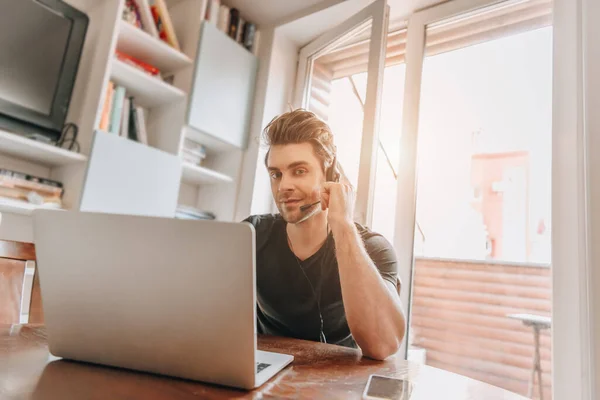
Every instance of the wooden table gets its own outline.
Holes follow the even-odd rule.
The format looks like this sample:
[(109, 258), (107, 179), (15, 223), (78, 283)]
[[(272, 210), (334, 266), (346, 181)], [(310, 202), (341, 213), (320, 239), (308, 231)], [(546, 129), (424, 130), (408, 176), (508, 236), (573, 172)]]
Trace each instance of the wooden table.
[(245, 399), (360, 399), (369, 375), (373, 373), (412, 380), (414, 384), (412, 400), (427, 399), (495, 399), (520, 400), (525, 398), (510, 392), (458, 375), (428, 366), (420, 366), (395, 357), (382, 361), (376, 361), (361, 357), (358, 350), (331, 345), (286, 338), (262, 336), (258, 338), (258, 347), (263, 350), (292, 354), (296, 357), (293, 363), (255, 391), (236, 390), (218, 386), (148, 374), (57, 359), (48, 353), (45, 329), (39, 325), (0, 325), (0, 399), (22, 399), (51, 400), (75, 399), (79, 400), (94, 399)]

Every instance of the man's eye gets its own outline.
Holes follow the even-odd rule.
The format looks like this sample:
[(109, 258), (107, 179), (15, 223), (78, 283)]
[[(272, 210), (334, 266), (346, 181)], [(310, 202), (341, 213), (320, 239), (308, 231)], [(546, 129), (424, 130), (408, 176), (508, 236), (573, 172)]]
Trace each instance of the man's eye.
[(270, 175), (271, 179), (279, 179), (281, 177), (281, 173), (279, 172), (271, 172)]
[(295, 171), (295, 174), (298, 175), (302, 175), (306, 173), (307, 171), (304, 169), (299, 169)]

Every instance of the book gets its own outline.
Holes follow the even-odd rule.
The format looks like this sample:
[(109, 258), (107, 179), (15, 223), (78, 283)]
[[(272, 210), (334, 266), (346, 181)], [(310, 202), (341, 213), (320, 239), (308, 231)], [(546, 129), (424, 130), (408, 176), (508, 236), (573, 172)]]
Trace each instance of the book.
[(207, 18), (208, 9), (210, 0), (201, 0), (199, 11), (200, 17), (201, 15), (201, 20), (206, 20)]
[(113, 100), (111, 115), (110, 121), (109, 132), (114, 134), (119, 135), (119, 131), (121, 126), (121, 121), (123, 104), (125, 97), (125, 89), (123, 86), (117, 85), (115, 89)]
[(134, 104), (134, 100), (132, 96), (129, 103), (129, 116), (130, 114), (129, 121), (129, 138), (136, 141), (140, 141), (139, 128), (136, 108)]
[(229, 21), (228, 34), (233, 40), (237, 40), (237, 35), (240, 17), (240, 15), (239, 10), (235, 8), (231, 8), (230, 11), (230, 17)]
[(244, 18), (240, 17), (238, 21), (237, 33), (235, 41), (241, 44), (242, 44), (243, 34), (244, 26), (246, 22)]
[(144, 28), (143, 27), (140, 10), (136, 0), (126, 0), (123, 8), (122, 19), (127, 22), (140, 29)]
[(136, 0), (138, 1), (140, 13), (144, 31), (145, 31), (155, 38), (158, 38), (158, 33), (150, 7), (148, 0)]
[(34, 176), (16, 171), (4, 169), (0, 169), (0, 197), (8, 199), (41, 205), (50, 204), (60, 207), (62, 204), (62, 198), (64, 191), (62, 183), (54, 180)]
[(242, 37), (242, 44), (247, 50), (252, 51), (254, 45), (256, 30), (256, 25), (247, 21), (246, 21), (244, 25)]
[(144, 109), (140, 106), (136, 106), (135, 109), (135, 117), (137, 121), (137, 124), (139, 128), (138, 133), (138, 140), (142, 143), (147, 145), (148, 141), (145, 120), (145, 113)]
[(118, 50), (115, 50), (115, 54), (118, 59), (123, 62), (134, 67), (143, 71), (153, 76), (157, 76), (160, 74), (160, 70), (152, 65), (142, 61), (134, 57), (124, 53)]
[(40, 205), (51, 203), (61, 206), (62, 202), (62, 197), (64, 190), (61, 183), (49, 180), (52, 185), (39, 182), (47, 181), (43, 178), (40, 178), (10, 170), (4, 170), (6, 174), (0, 174), (0, 197), (7, 199), (17, 200)]
[(199, 165), (203, 162), (207, 155), (205, 146), (192, 140), (185, 137), (181, 153), (181, 158), (185, 161), (195, 165)]
[(26, 196), (29, 192), (33, 191), (47, 198), (61, 198), (64, 191), (62, 188), (53, 188), (55, 187), (41, 185), (13, 178), (5, 177), (0, 177), (0, 186), (5, 193), (14, 193), (18, 195), (14, 196), (7, 196), (15, 198), (23, 194)]
[(62, 199), (57, 196), (51, 196), (45, 195), (36, 191), (4, 187), (0, 186), (0, 198), (13, 200), (31, 204), (44, 205), (53, 204), (59, 209), (62, 205)]
[(107, 85), (102, 113), (100, 122), (99, 129), (104, 131), (108, 131), (109, 127), (109, 122), (111, 110), (114, 91), (114, 83), (110, 80)]
[(258, 56), (260, 41), (260, 31), (258, 30), (256, 30), (254, 36), (254, 42), (252, 45), (252, 49), (251, 51), (253, 55)]
[(0, 168), (0, 177), (6, 177), (26, 181), (36, 184), (48, 186), (61, 189), (63, 188), (62, 182), (46, 178), (43, 178), (36, 176), (12, 170)]
[(220, 5), (220, 0), (208, 0), (208, 4), (206, 17), (205, 19), (216, 26), (218, 26), (219, 15)]
[(130, 133), (129, 129), (130, 109), (131, 97), (126, 97), (123, 101), (122, 111), (121, 124), (120, 130), (118, 135), (122, 137), (128, 138)]
[(159, 37), (174, 48), (179, 51), (181, 51), (181, 49), (174, 30), (173, 25), (164, 0), (154, 0), (153, 4), (150, 6), (158, 32)]
[(205, 211), (200, 210), (195, 208), (183, 205), (179, 205), (176, 209), (176, 213), (175, 217), (183, 219), (214, 219), (217, 217), (213, 213)]
[(219, 16), (218, 21), (217, 28), (223, 32), (227, 33), (228, 27), (229, 27), (230, 15), (230, 10), (227, 6), (222, 4), (220, 7), (219, 12)]

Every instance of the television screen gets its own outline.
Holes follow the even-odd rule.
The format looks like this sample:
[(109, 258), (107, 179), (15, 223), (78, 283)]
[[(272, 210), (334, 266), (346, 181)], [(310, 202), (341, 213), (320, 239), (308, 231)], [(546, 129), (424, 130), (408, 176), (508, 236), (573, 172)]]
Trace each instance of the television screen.
[(45, 115), (50, 115), (54, 97), (58, 84), (63, 60), (66, 52), (72, 21), (64, 18), (32, 1), (10, 1), (11, 12), (0, 12), (0, 19), (1, 33), (0, 41), (0, 98)]
[(0, 129), (25, 135), (40, 134), (56, 140), (59, 136), (66, 119), (79, 64), (89, 18), (80, 11), (61, 0), (0, 0)]

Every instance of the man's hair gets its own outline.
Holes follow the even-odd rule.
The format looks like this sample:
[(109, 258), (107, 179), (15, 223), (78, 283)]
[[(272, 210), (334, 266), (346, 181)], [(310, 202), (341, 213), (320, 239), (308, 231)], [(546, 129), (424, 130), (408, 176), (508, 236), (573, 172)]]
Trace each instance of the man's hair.
[[(324, 172), (331, 166), (336, 152), (333, 139), (333, 135), (328, 125), (312, 112), (302, 109), (297, 109), (277, 116), (265, 127), (263, 134), (265, 144), (269, 146), (306, 143), (311, 143), (317, 157), (320, 161)], [(265, 157), (265, 165), (267, 165), (269, 150)]]

